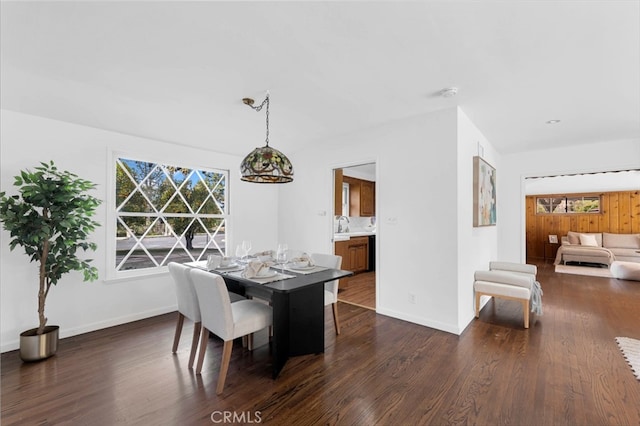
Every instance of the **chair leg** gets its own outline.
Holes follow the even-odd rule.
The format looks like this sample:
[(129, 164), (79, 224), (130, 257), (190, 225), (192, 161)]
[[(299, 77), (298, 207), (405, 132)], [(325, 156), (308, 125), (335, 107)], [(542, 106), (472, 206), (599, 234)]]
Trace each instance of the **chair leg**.
[(190, 369), (192, 368), (195, 358), (201, 331), (202, 326), (201, 322), (195, 322), (194, 325), (193, 335), (188, 367)]
[(216, 394), (221, 394), (223, 390), (230, 361), (232, 350), (233, 344), (233, 340), (229, 340), (224, 342), (223, 351), (220, 370), (218, 382), (216, 390)]
[(204, 326), (201, 331), (200, 340), (200, 347), (197, 366), (196, 369), (196, 374), (200, 374), (201, 372), (204, 359), (206, 350), (209, 332)]
[(522, 303), (524, 314), (524, 328), (527, 329), (529, 328), (529, 300), (523, 300)]
[(481, 293), (477, 292), (476, 291), (475, 298), (475, 317), (478, 318), (479, 318), (480, 307)]
[(247, 348), (249, 351), (253, 351), (254, 347), (253, 346), (253, 340), (254, 335), (253, 333), (249, 333), (251, 334), (247, 335)]
[(332, 307), (333, 315), (335, 330), (337, 335), (341, 334), (340, 333), (340, 327), (338, 313), (337, 306), (337, 302), (336, 302), (332, 304)]
[(180, 338), (184, 320), (184, 316), (182, 313), (178, 312), (178, 319), (176, 327), (173, 345), (172, 349), (172, 353), (176, 353)]

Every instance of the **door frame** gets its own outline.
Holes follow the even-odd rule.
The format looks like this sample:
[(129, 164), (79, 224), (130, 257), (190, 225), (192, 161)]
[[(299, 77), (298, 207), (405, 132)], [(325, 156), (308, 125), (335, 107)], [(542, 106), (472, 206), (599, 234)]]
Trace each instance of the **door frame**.
[(379, 160), (377, 157), (367, 158), (337, 163), (333, 163), (329, 168), (331, 187), (331, 198), (330, 202), (332, 215), (329, 215), (331, 238), (331, 252), (335, 255), (335, 245), (333, 240), (334, 230), (335, 204), (335, 170), (364, 165), (369, 164), (375, 164), (376, 194), (375, 201), (376, 222), (375, 257), (376, 266), (375, 275), (375, 301), (374, 312), (381, 305), (380, 300), (380, 291), (379, 269), (381, 264), (380, 259), (380, 236), (378, 224), (379, 211), (378, 181), (379, 183)]

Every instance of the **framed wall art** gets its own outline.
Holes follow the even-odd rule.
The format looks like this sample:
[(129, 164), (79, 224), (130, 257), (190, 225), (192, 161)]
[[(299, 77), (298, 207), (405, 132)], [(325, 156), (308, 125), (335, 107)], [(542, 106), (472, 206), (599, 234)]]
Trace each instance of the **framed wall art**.
[(473, 222), (473, 227), (490, 226), (496, 226), (496, 170), (488, 163), (479, 156), (473, 156), (473, 207), (474, 211)]

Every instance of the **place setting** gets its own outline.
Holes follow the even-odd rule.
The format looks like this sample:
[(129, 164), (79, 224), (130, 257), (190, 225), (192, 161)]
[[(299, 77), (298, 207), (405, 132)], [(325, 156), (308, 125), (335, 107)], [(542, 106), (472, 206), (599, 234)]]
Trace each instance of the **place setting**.
[(287, 244), (278, 244), (277, 251), (270, 250), (249, 254), (251, 247), (251, 241), (244, 241), (236, 247), (235, 257), (212, 254), (208, 255), (206, 261), (190, 262), (188, 265), (201, 269), (223, 275), (250, 280), (262, 284), (295, 277), (295, 275), (285, 273), (285, 271), (305, 275), (321, 271), (328, 268), (316, 265), (308, 254), (289, 250)]
[(244, 266), (238, 262), (236, 258), (218, 255), (208, 255), (206, 265), (206, 270), (221, 273), (225, 273), (244, 270)]
[(283, 270), (287, 270), (299, 274), (303, 274), (305, 275), (321, 271), (327, 269), (327, 268), (316, 265), (315, 264), (310, 256), (303, 252), (300, 256), (293, 257), (290, 259), (286, 259), (282, 264)]
[[(252, 255), (249, 254), (252, 245), (250, 241), (244, 240), (241, 245), (236, 246), (236, 258), (230, 258), (230, 263), (226, 266), (223, 262), (218, 266), (209, 270), (237, 278), (241, 278), (253, 281), (257, 283), (264, 284), (289, 278), (293, 278), (294, 276), (279, 272), (271, 267), (275, 265), (272, 251), (268, 250), (256, 253)], [(210, 267), (216, 264), (211, 264)]]

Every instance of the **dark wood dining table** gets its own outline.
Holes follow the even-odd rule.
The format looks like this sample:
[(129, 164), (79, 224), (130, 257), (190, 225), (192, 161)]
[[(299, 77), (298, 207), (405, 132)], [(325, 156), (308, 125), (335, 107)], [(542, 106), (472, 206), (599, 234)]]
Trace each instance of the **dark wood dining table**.
[(284, 273), (293, 277), (262, 284), (255, 281), (226, 273), (219, 273), (224, 279), (228, 289), (233, 292), (249, 296), (262, 298), (269, 301), (273, 310), (273, 336), (272, 340), (273, 378), (277, 377), (284, 366), (289, 357), (310, 354), (319, 354), (324, 352), (324, 283), (353, 275), (351, 271), (326, 268), (309, 274), (296, 273), (286, 269)]

